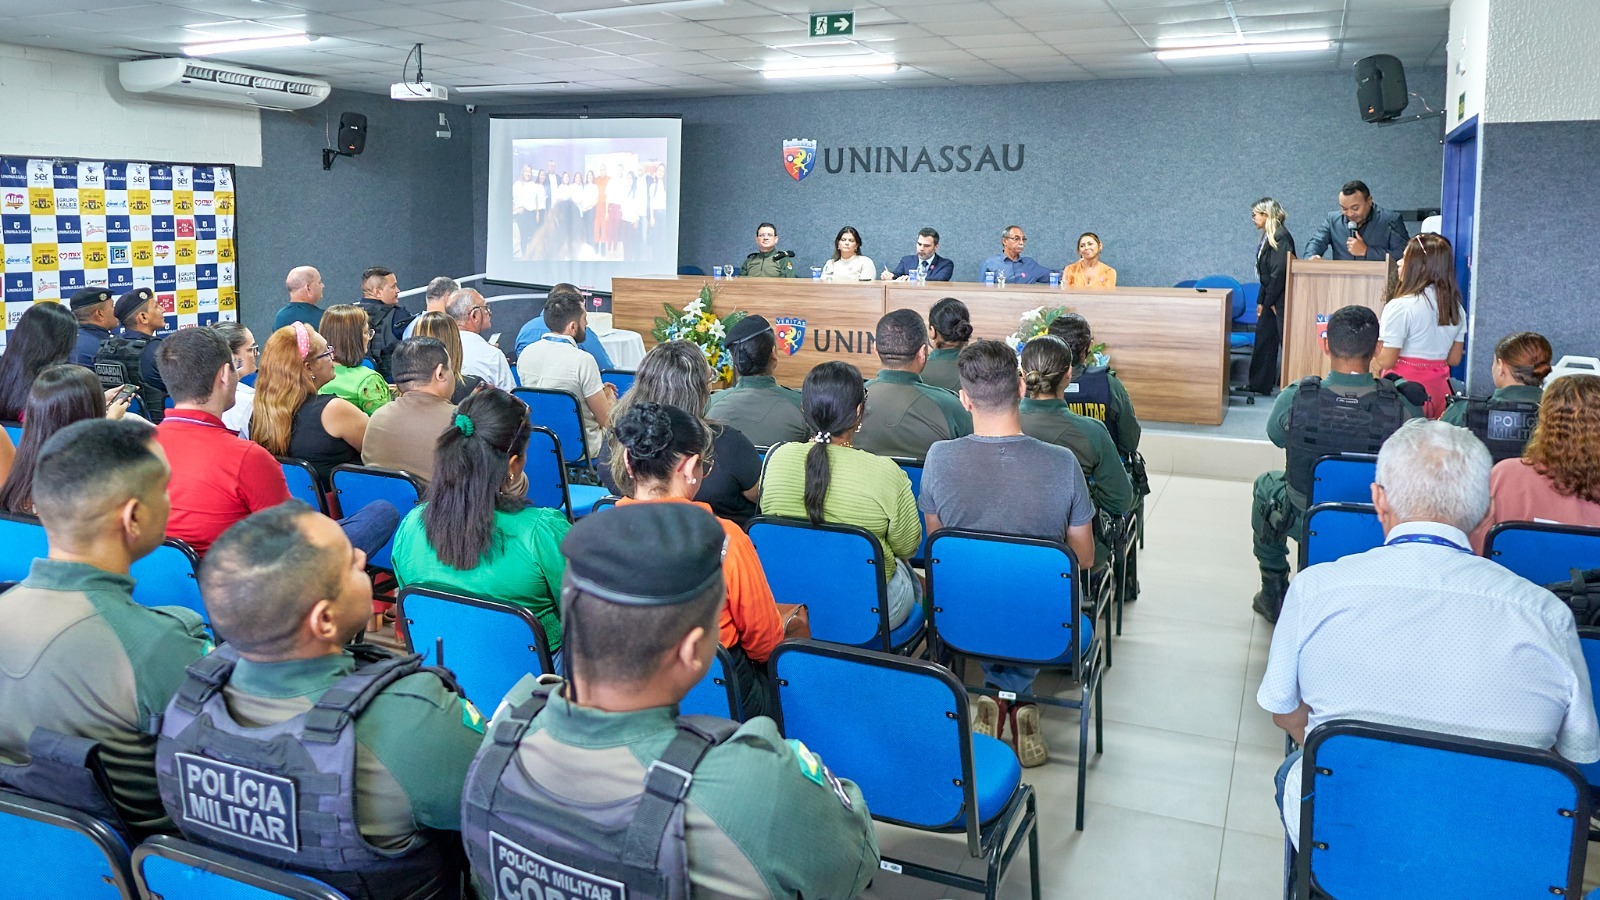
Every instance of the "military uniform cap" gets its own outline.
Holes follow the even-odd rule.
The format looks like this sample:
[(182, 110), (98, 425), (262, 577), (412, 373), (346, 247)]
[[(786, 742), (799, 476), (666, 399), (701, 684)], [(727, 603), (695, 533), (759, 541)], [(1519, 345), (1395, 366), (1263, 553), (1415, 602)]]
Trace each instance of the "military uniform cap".
[(580, 519), (560, 545), (568, 561), (567, 576), (574, 587), (606, 601), (631, 606), (678, 606), (702, 595), (721, 575), (726, 536), (716, 518), (698, 506), (679, 503), (639, 503), (603, 510)]
[(731, 346), (753, 337), (759, 334), (772, 331), (772, 327), (768, 320), (762, 316), (753, 314), (740, 319), (727, 330), (725, 341), (726, 345)]
[(74, 311), (108, 301), (112, 299), (112, 295), (110, 291), (104, 288), (86, 288), (75, 293), (69, 300), (69, 308)]
[(140, 287), (127, 292), (118, 299), (114, 309), (115, 317), (120, 321), (127, 318), (154, 298), (153, 291), (147, 287)]

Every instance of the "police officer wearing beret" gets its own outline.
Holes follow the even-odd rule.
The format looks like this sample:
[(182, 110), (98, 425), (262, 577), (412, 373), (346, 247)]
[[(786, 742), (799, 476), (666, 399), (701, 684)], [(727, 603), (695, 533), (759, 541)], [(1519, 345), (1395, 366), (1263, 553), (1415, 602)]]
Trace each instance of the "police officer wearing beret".
[(776, 249), (778, 235), (775, 225), (763, 221), (758, 227), (756, 235), (757, 252), (749, 254), (740, 269), (739, 275), (750, 277), (795, 277), (793, 253), (789, 251), (780, 251)]
[(570, 681), (525, 678), (505, 699), (469, 776), (462, 812), (463, 834), (475, 883), (483, 897), (537, 896), (654, 898), (679, 897), (857, 897), (877, 870), (878, 852), (871, 818), (857, 785), (834, 777), (800, 742), (783, 740), (771, 719), (758, 717), (743, 725), (711, 717), (677, 718), (678, 702), (705, 674), (715, 651), (725, 590), (722, 573), (723, 531), (711, 515), (689, 503), (626, 505), (580, 519), (561, 546), (569, 560), (561, 601)]
[(103, 342), (91, 364), (108, 387), (118, 383), (136, 385), (142, 405), (142, 413), (150, 422), (159, 423), (163, 416), (167, 393), (156, 364), (156, 351), (162, 339), (155, 334), (165, 321), (152, 289), (143, 286), (129, 291), (116, 300), (113, 316), (122, 326), (121, 333)]
[(706, 417), (738, 430), (758, 447), (767, 447), (786, 441), (803, 441), (810, 437), (801, 412), (801, 393), (779, 384), (773, 374), (777, 361), (775, 332), (768, 320), (761, 315), (748, 315), (728, 329), (725, 340), (738, 378), (733, 386), (713, 393), (707, 405)]
[(108, 289), (96, 287), (78, 291), (69, 299), (69, 307), (78, 324), (78, 336), (70, 358), (71, 363), (93, 369), (95, 355), (104, 341), (111, 336), (111, 328), (115, 326), (116, 320), (113, 314), (112, 294)]

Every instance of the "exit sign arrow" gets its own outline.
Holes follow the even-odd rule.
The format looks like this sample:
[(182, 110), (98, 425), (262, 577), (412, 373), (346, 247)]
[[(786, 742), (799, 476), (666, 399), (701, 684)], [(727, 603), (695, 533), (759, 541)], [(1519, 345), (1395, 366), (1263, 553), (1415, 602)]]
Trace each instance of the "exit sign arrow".
[(823, 13), (810, 14), (809, 36), (814, 38), (848, 36), (853, 35), (854, 19), (854, 11), (847, 12)]

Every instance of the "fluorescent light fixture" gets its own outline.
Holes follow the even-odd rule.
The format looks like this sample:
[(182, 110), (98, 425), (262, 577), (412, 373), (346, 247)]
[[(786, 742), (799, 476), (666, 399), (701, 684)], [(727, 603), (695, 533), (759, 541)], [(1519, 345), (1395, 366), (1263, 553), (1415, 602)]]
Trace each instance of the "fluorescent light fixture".
[(1164, 61), (1171, 60), (1227, 56), (1324, 51), (1332, 48), (1333, 41), (1240, 43), (1160, 50), (1155, 53), (1156, 59)]
[(313, 38), (304, 33), (292, 33), (268, 37), (189, 44), (182, 47), (182, 51), (186, 56), (195, 57), (234, 52), (301, 46), (311, 43)]
[(726, 0), (664, 0), (664, 2), (642, 2), (619, 6), (611, 6), (561, 12), (555, 14), (556, 18), (564, 21), (571, 20), (583, 20), (590, 21), (612, 17), (624, 17), (642, 13), (670, 13), (724, 5)]
[(762, 74), (768, 79), (830, 77), (853, 76), (877, 76), (893, 74), (902, 67), (897, 63), (891, 62), (856, 63), (824, 60), (817, 60), (809, 62), (788, 62), (772, 65), (762, 69)]
[(552, 82), (510, 83), (459, 86), (454, 89), (459, 94), (496, 93), (508, 93), (544, 89), (569, 87), (570, 82), (564, 81), (550, 81)]

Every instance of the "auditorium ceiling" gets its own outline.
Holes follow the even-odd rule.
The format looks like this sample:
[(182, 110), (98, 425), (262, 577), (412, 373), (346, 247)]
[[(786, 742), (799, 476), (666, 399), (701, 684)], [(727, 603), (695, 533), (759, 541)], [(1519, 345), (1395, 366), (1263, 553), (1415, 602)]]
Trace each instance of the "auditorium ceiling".
[[(694, 0), (653, 11), (650, 3), (610, 0), (0, 0), (0, 41), (132, 59), (152, 55), (177, 55), (184, 44), (305, 32), (316, 39), (305, 47), (240, 52), (214, 57), (221, 61), (319, 77), (340, 88), (386, 93), (390, 83), (416, 76), (401, 66), (415, 43), (423, 44), (423, 71), (429, 80), (449, 86), (452, 101), (490, 104), (549, 99), (713, 95), (898, 86), (984, 85), (1225, 73), (1348, 72), (1354, 60), (1376, 53), (1391, 53), (1410, 65), (1445, 65), (1449, 0), (875, 0)], [(1157, 50), (1215, 44), (1332, 41), (1327, 50), (1160, 61)], [(902, 67), (891, 74), (771, 80), (761, 70), (778, 65), (887, 63)], [(854, 35), (834, 38), (810, 38), (807, 13), (854, 9)], [(471, 86), (491, 87), (487, 93), (463, 93)]]

